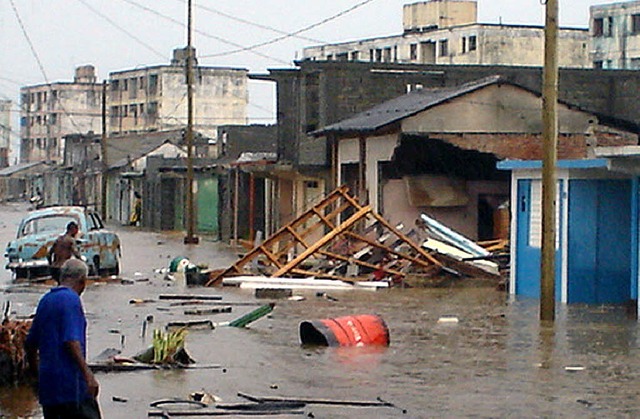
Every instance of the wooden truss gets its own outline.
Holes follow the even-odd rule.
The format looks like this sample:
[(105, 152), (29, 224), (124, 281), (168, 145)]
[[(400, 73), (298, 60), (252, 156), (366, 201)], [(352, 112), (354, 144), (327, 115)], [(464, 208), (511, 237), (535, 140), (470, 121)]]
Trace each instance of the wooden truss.
[(405, 234), (367, 206), (362, 206), (349, 194), (347, 186), (342, 186), (331, 193), (296, 219), (284, 226), (262, 243), (258, 244), (230, 267), (211, 276), (206, 286), (218, 284), (224, 277), (242, 275), (261, 275), (271, 277), (308, 277), (354, 281), (371, 280), (374, 271), (388, 278), (403, 279), (410, 267), (428, 273), (438, 272), (443, 265), (410, 239), (415, 231)]

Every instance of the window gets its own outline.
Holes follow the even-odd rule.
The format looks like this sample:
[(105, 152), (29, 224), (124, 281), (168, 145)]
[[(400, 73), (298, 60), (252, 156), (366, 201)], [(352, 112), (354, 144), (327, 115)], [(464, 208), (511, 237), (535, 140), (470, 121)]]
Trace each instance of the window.
[(467, 52), (467, 39), (466, 37), (462, 37), (461, 48), (461, 53), (463, 54)]
[(53, 113), (51, 115), (50, 113), (49, 119), (50, 125), (56, 125), (57, 123), (57, 114)]
[(630, 69), (636, 70), (640, 69), (640, 58), (632, 58), (630, 61)]
[(148, 107), (147, 114), (151, 116), (157, 116), (158, 110), (158, 103), (156, 102), (152, 102), (148, 104)]
[(140, 90), (144, 90), (145, 88), (145, 79), (142, 75), (140, 78), (139, 76), (139, 88)]
[(611, 16), (607, 18), (607, 24), (605, 30), (605, 36), (610, 37), (613, 35), (613, 28), (614, 18)]
[(370, 62), (374, 62), (375, 58), (375, 56), (374, 49), (370, 49), (369, 52)]
[(375, 52), (376, 53), (375, 57), (375, 61), (378, 62), (382, 62), (382, 49), (376, 49)]
[(119, 90), (119, 81), (117, 80), (113, 80), (111, 83), (111, 89), (112, 91), (116, 91)]
[(149, 93), (152, 94), (156, 94), (158, 86), (158, 76), (157, 74), (153, 74), (149, 76), (148, 83)]
[(598, 36), (603, 36), (604, 30), (604, 23), (602, 18), (595, 18), (593, 22), (593, 36), (600, 37)]
[(128, 81), (129, 80), (126, 79), (122, 80), (122, 89), (123, 91), (127, 91), (128, 89)]
[(351, 53), (351, 61), (358, 61), (359, 59), (359, 53), (358, 51), (354, 51), (352, 52)]
[(387, 63), (392, 61), (392, 51), (391, 47), (386, 47), (384, 50), (384, 62), (388, 62)]
[(410, 60), (417, 60), (417, 58), (418, 52), (417, 54), (418, 49), (418, 45), (416, 44), (411, 44), (410, 47)]
[(477, 48), (477, 36), (475, 35), (473, 35), (469, 37), (468, 44), (468, 50), (471, 51), (475, 51)]
[(449, 54), (448, 47), (448, 40), (444, 39), (446, 40), (440, 40), (439, 45), (439, 56), (446, 56)]
[(637, 34), (640, 33), (640, 14), (633, 14), (632, 16), (631, 14), (632, 26), (632, 32), (633, 34)]
[(599, 60), (593, 62), (593, 68), (596, 69), (603, 69), (603, 61)]

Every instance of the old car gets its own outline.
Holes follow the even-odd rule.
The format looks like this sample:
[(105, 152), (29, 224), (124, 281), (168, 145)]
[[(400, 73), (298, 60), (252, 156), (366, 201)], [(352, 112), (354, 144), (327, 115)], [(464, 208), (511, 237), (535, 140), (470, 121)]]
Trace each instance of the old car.
[(81, 254), (88, 265), (92, 275), (112, 274), (117, 275), (120, 271), (121, 244), (117, 234), (106, 229), (98, 213), (91, 209), (78, 206), (57, 206), (44, 208), (29, 212), (19, 224), (16, 239), (9, 242), (6, 249), (5, 256), (8, 260), (6, 267), (14, 272), (16, 278), (33, 278), (45, 276), (49, 274), (47, 254), (56, 238), (65, 233), (67, 224), (71, 221), (75, 221), (79, 227), (79, 232), (76, 237), (77, 244)]

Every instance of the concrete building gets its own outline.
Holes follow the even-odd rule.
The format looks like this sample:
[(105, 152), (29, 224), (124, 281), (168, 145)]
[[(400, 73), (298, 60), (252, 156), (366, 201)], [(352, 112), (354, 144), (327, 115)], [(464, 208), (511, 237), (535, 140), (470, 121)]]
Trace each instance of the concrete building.
[[(174, 50), (172, 62), (168, 65), (160, 65), (113, 72), (109, 76), (110, 87), (108, 96), (109, 128), (109, 135), (120, 135), (137, 132), (170, 130), (184, 127), (187, 123), (187, 99), (186, 70), (187, 48)], [(210, 67), (198, 66), (196, 62), (194, 66), (194, 129), (210, 137), (215, 139), (217, 134), (217, 126), (228, 124), (246, 124), (248, 99), (247, 70), (238, 68)]]
[(95, 69), (91, 64), (76, 68), (74, 82), (59, 82), (21, 87), (21, 129), (20, 162), (44, 161), (55, 162), (61, 162), (64, 148), (63, 137), (68, 134), (74, 133), (101, 132), (101, 107), (102, 85), (96, 82)]
[(8, 159), (9, 159), (11, 128), (11, 108), (12, 102), (8, 100), (0, 100), (0, 168), (7, 167), (9, 163)]
[[(477, 2), (473, 0), (431, 0), (405, 5), (403, 9), (403, 19), (404, 33), (397, 35), (339, 43), (308, 47), (303, 50), (303, 60), (356, 61), (383, 63), (505, 65), (524, 66), (543, 66), (544, 30), (543, 26), (492, 24), (477, 23)], [(588, 29), (570, 28), (561, 28), (558, 35), (559, 49), (559, 67), (578, 68), (591, 67), (588, 48), (589, 38)]]
[(603, 69), (640, 69), (640, 1), (629, 1), (617, 3), (590, 6), (590, 23), (591, 37), (590, 58), (594, 68)]

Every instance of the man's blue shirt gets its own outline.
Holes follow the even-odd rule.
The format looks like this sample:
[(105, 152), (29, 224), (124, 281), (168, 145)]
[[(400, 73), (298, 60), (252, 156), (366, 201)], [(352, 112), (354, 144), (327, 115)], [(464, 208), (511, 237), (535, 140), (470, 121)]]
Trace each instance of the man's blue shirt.
[(91, 397), (88, 392), (86, 383), (77, 364), (71, 356), (69, 351), (65, 346), (65, 342), (79, 341), (83, 354), (86, 358), (86, 320), (80, 299), (77, 293), (68, 287), (55, 287), (42, 297), (39, 303), (27, 340), (27, 344), (39, 349), (39, 395), (40, 403), (44, 406), (78, 402)]

